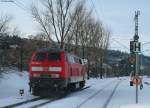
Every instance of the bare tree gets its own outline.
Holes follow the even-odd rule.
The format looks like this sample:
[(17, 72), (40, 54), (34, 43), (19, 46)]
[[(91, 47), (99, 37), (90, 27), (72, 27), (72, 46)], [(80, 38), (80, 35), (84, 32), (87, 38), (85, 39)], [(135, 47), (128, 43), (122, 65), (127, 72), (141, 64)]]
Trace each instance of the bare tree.
[(81, 36), (81, 32), (84, 30), (82, 30), (83, 26), (82, 28), (84, 21), (85, 14), (84, 11), (84, 6), (83, 2), (81, 3), (82, 2), (78, 3), (78, 4), (75, 8), (75, 12), (72, 14), (77, 14), (73, 16), (77, 16), (74, 18), (75, 22), (71, 29), (70, 33), (74, 42), (74, 47), (75, 45), (74, 52), (77, 53), (78, 45), (79, 47), (79, 42), (81, 37), (79, 36)]
[(40, 24), (41, 29), (42, 33), (46, 34), (45, 35), (49, 40), (50, 42), (51, 40), (51, 36), (50, 38), (51, 34), (50, 36), (51, 32), (50, 34), (51, 30), (50, 28), (52, 27), (48, 24), (50, 23), (48, 22), (46, 17), (39, 12), (38, 8), (34, 5), (32, 5), (31, 9), (33, 18)]
[(14, 27), (13, 29), (12, 27), (11, 34), (13, 36), (21, 36), (21, 32), (18, 27)]
[[(5, 36), (3, 35), (8, 32), (8, 29), (9, 23), (11, 19), (11, 17), (7, 15), (2, 15), (1, 13), (0, 17), (0, 39), (1, 39), (1, 36)], [(4, 55), (6, 55), (6, 48), (3, 46), (7, 46), (7, 43), (5, 41), (1, 40), (0, 40), (0, 68), (0, 70), (2, 65), (3, 65), (5, 57)], [(5, 48), (2, 48), (3, 47)]]
[[(75, 22), (71, 28), (69, 36), (70, 34), (71, 38), (69, 41), (73, 41), (72, 42), (74, 45), (74, 52), (76, 53), (80, 52), (77, 50), (82, 49), (82, 56), (84, 59), (84, 51), (86, 44), (85, 46), (88, 36), (88, 35), (86, 31), (87, 21), (88, 18), (91, 18), (92, 9), (91, 11), (89, 11), (86, 9), (85, 0), (78, 2), (78, 5), (76, 5), (73, 15), (75, 16), (74, 20)], [(74, 15), (75, 14), (77, 15)]]
[(53, 35), (54, 35), (57, 41), (60, 45), (61, 48), (64, 48), (65, 43), (64, 45), (66, 39), (67, 39), (69, 35), (68, 35), (72, 25), (73, 25), (76, 13), (72, 15), (72, 12), (74, 8), (73, 4), (77, 4), (75, 2), (75, 0), (44, 0), (44, 2), (42, 1), (43, 6), (45, 7), (45, 11), (42, 13), (41, 14), (36, 6), (32, 6), (32, 14), (35, 19), (41, 26), (44, 33), (51, 39)]
[(7, 15), (1, 15), (0, 18), (0, 33), (7, 33), (8, 31), (8, 26), (12, 18), (13, 17), (11, 17)]
[[(106, 55), (106, 51), (108, 46), (110, 33), (108, 29), (104, 27), (101, 21), (97, 20), (93, 19), (95, 18), (90, 17), (85, 23), (84, 27), (83, 25), (84, 30), (81, 36), (80, 41), (82, 48), (83, 52), (86, 52), (86, 57), (89, 61), (90, 62), (93, 64), (94, 68), (98, 75), (98, 71), (99, 72), (101, 71), (97, 69), (103, 66), (102, 65), (104, 61), (104, 59)], [(100, 66), (97, 65), (101, 64), (100, 65)]]
[(109, 41), (110, 35), (111, 33), (109, 29), (107, 28), (108, 29), (103, 29), (102, 34), (103, 32), (104, 37), (103, 35), (101, 47), (99, 54), (100, 52), (100, 77), (102, 80), (103, 73), (103, 69), (102, 69), (103, 67), (103, 63), (107, 62), (106, 61), (107, 54), (107, 50), (109, 45)]
[(50, 41), (54, 35), (56, 39), (59, 44), (60, 44), (60, 48), (65, 48), (66, 46), (68, 50), (71, 51), (73, 50), (76, 53), (82, 55), (83, 58), (88, 58), (89, 62), (94, 63), (96, 69), (98, 64), (103, 63), (105, 57), (105, 53), (107, 49), (108, 46), (110, 33), (108, 29), (103, 26), (102, 21), (96, 19), (92, 17), (92, 10), (88, 11), (90, 9), (87, 9), (85, 4), (85, 0), (77, 0), (79, 1), (73, 0), (44, 0), (42, 3), (45, 9), (42, 13), (36, 6), (32, 6), (32, 14), (34, 18), (40, 25), (43, 31), (49, 39)]

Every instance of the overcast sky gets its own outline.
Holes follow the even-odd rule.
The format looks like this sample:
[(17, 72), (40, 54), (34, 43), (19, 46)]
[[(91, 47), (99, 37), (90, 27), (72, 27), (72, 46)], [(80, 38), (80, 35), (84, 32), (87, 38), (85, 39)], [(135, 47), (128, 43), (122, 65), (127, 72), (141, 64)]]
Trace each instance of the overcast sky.
[[(150, 0), (87, 0), (88, 4), (90, 4), (86, 7), (91, 8), (95, 7), (95, 11), (93, 11), (95, 15), (98, 19), (101, 19), (104, 24), (105, 25), (111, 29), (110, 49), (116, 49), (124, 51), (129, 52), (129, 42), (132, 38), (134, 34), (134, 12), (139, 9), (141, 13), (139, 17), (139, 32), (140, 40), (142, 43), (149, 42), (150, 40), (149, 35), (150, 37), (150, 29), (149, 31), (150, 25), (150, 20), (149, 22), (150, 16)], [(11, 25), (13, 26), (17, 26), (22, 33), (26, 36), (31, 34), (35, 34), (39, 31), (37, 25), (32, 18), (29, 11), (27, 10), (32, 2), (37, 3), (38, 0), (15, 0), (17, 4), (18, 5), (11, 3), (4, 3), (0, 2), (0, 13), (4, 14), (8, 14), (14, 17), (13, 18)], [(145, 52), (142, 52), (147, 55), (150, 55), (150, 51), (148, 51), (150, 47), (150, 44), (146, 44), (142, 47)]]

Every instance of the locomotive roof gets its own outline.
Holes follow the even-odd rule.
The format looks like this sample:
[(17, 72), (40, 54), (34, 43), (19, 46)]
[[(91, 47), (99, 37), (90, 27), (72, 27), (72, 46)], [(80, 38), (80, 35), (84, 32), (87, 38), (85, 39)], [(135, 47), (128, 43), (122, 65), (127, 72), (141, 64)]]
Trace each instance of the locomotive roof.
[(66, 52), (66, 51), (60, 48), (42, 48), (38, 49), (34, 52), (65, 52), (73, 56), (78, 57), (76, 54)]
[(63, 52), (65, 50), (58, 48), (42, 48), (35, 51), (39, 52)]

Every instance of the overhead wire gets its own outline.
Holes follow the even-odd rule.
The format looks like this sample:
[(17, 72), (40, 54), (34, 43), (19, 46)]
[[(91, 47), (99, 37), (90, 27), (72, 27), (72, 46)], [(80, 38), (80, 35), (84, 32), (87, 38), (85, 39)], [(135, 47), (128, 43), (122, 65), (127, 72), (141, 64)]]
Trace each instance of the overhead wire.
[(30, 13), (30, 8), (28, 7), (20, 1), (18, 0), (14, 0), (16, 4), (18, 4), (20, 8), (21, 8), (28, 13)]
[[(103, 6), (101, 5), (100, 8), (101, 13), (103, 18), (105, 18), (105, 16), (103, 10)], [(101, 3), (102, 5), (101, 0), (98, 0), (98, 1), (100, 5)]]
[[(93, 8), (95, 13), (99, 20), (101, 20), (100, 16), (104, 18), (104, 14), (101, 8), (101, 15), (99, 15), (99, 14), (93, 1), (94, 0), (89, 0), (89, 1), (92, 6), (92, 8)], [(101, 5), (100, 7), (102, 8)], [(99, 3), (99, 5), (100, 5), (100, 4)]]
[(129, 48), (120, 42), (118, 41), (113, 38), (112, 39), (113, 41), (120, 45), (124, 48), (128, 50), (129, 50)]
[(21, 5), (24, 9), (28, 9), (27, 8), (22, 2), (19, 1), (21, 0), (15, 0), (19, 5), (20, 3), (20, 7)]
[(97, 15), (98, 15), (98, 13), (96, 9), (93, 1), (91, 0), (90, 1), (92, 5), (92, 7)]
[(22, 6), (17, 3), (16, 0), (1, 0), (0, 2), (11, 3), (15, 5), (23, 10), (27, 11), (26, 10), (23, 6)]
[(14, 4), (20, 8), (25, 11), (28, 11), (26, 9), (15, 2), (12, 3)]
[(12, 3), (13, 4), (20, 8), (28, 13), (29, 13), (29, 9), (21, 2), (17, 0), (0, 0), (0, 2)]

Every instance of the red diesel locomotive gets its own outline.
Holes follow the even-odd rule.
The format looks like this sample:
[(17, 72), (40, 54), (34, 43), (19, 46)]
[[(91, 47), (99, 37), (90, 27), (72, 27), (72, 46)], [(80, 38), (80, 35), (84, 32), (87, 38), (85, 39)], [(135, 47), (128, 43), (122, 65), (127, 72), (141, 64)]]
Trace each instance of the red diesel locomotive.
[(55, 91), (65, 91), (71, 89), (81, 88), (85, 85), (86, 75), (86, 69), (84, 64), (81, 58), (78, 57), (63, 50), (59, 49), (44, 49), (36, 51), (35, 51), (32, 56), (29, 66), (29, 75), (30, 83), (29, 81), (30, 91), (31, 91), (33, 95), (40, 95), (43, 89)]

